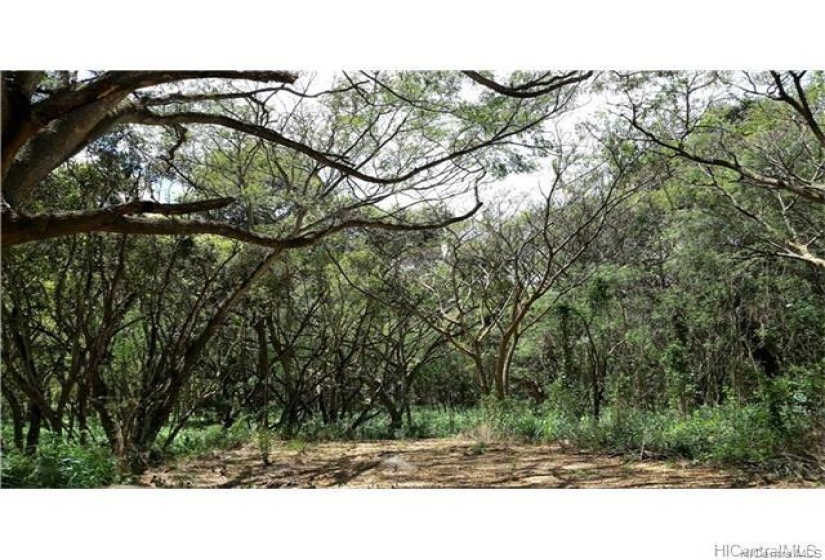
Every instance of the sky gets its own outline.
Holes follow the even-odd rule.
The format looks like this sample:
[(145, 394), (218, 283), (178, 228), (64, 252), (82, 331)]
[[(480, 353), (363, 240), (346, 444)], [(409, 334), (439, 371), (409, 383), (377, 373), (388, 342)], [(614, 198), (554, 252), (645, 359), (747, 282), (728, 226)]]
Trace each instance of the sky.
[(0, 67), (10, 69), (35, 68), (112, 68), (124, 69), (237, 68), (254, 69), (278, 67), (327, 69), (365, 67), (422, 69), (443, 68), (596, 68), (600, 69), (753, 68), (772, 66), (822, 67), (821, 33), (823, 8), (808, 0), (791, 0), (763, 6), (742, 0), (695, 0), (683, 6), (645, 0), (578, 0), (574, 2), (541, 3), (530, 0), (509, 0), (505, 3), (477, 3), (425, 0), (392, 6), (373, 0), (351, 0), (347, 2), (309, 0), (268, 5), (252, 0), (236, 0), (218, 9), (194, 9), (190, 3), (149, 0), (120, 8), (99, 0), (77, 0), (70, 2), (43, 0), (37, 3), (11, 2), (3, 6), (3, 20), (19, 24), (4, 26), (0, 39)]

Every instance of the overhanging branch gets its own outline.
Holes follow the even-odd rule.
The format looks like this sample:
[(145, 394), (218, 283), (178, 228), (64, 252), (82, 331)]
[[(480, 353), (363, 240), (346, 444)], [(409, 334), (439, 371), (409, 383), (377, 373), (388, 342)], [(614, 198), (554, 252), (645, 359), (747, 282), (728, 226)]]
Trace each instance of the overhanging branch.
[(629, 124), (651, 142), (687, 160), (706, 166), (727, 169), (736, 173), (742, 178), (754, 184), (773, 189), (783, 190), (797, 195), (809, 201), (825, 205), (825, 190), (816, 184), (802, 185), (763, 175), (753, 170), (745, 168), (735, 158), (733, 161), (719, 158), (711, 158), (702, 156), (688, 150), (680, 144), (674, 144), (663, 139), (650, 131), (640, 124), (634, 110), (634, 114), (630, 117), (625, 117)]
[(521, 85), (507, 86), (499, 83), (475, 71), (464, 70), (464, 74), (475, 82), (503, 95), (521, 99), (536, 98), (549, 94), (566, 86), (582, 82), (593, 76), (593, 71), (587, 71), (582, 73), (571, 72), (541, 80), (535, 80)]
[[(31, 215), (17, 213), (9, 211), (3, 213), (1, 229), (0, 246), (9, 247), (29, 242), (94, 231), (109, 231), (104, 228), (114, 226), (125, 227), (136, 218), (130, 218), (131, 215), (150, 214), (158, 214), (164, 216), (180, 216), (224, 208), (234, 202), (234, 198), (226, 197), (201, 201), (170, 204), (144, 200), (139, 200), (97, 210), (81, 211)], [(181, 225), (187, 223), (168, 220), (167, 223)], [(159, 220), (148, 220), (146, 222), (163, 223)]]
[[(99, 232), (126, 234), (179, 236), (205, 234), (212, 234), (246, 243), (276, 249), (293, 249), (309, 246), (331, 235), (347, 229), (380, 229), (390, 231), (419, 231), (439, 229), (464, 220), (476, 213), (481, 206), (480, 200), (468, 213), (435, 222), (425, 223), (402, 223), (363, 219), (350, 219), (315, 231), (292, 237), (274, 237), (232, 226), (222, 222), (203, 220), (178, 220), (171, 217), (224, 208), (233, 202), (232, 197), (212, 200), (178, 204), (163, 204), (150, 201), (136, 201), (96, 211), (33, 215), (19, 215), (9, 212), (3, 215), (1, 245), (5, 248), (30, 242), (86, 233)], [(161, 218), (145, 217), (140, 214), (158, 214), (166, 217)]]
[(118, 122), (137, 124), (172, 127), (190, 124), (212, 125), (239, 131), (276, 144), (281, 145), (303, 154), (324, 165), (347, 175), (373, 184), (384, 185), (399, 184), (440, 165), (496, 144), (508, 138), (521, 133), (539, 124), (547, 117), (542, 117), (524, 125), (509, 130), (501, 129), (491, 138), (451, 152), (422, 164), (404, 173), (391, 177), (378, 177), (364, 173), (355, 166), (349, 165), (333, 154), (321, 152), (307, 145), (288, 138), (276, 131), (266, 127), (244, 122), (228, 116), (198, 112), (182, 112), (163, 115), (154, 113), (145, 109), (136, 109), (121, 116)]

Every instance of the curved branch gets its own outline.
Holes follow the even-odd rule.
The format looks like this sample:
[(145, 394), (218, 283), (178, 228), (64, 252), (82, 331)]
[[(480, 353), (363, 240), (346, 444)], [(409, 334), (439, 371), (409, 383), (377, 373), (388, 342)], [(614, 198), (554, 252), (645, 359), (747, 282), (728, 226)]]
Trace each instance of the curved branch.
[(642, 126), (639, 122), (634, 111), (633, 117), (624, 117), (632, 127), (644, 135), (649, 141), (678, 155), (690, 161), (707, 166), (727, 169), (736, 173), (741, 177), (755, 184), (764, 186), (769, 188), (787, 191), (797, 195), (809, 201), (825, 205), (825, 190), (816, 184), (804, 185), (798, 185), (772, 177), (765, 176), (754, 171), (747, 169), (734, 159), (733, 161), (717, 158), (708, 158), (687, 150), (681, 146), (662, 139)]
[(391, 231), (418, 231), (439, 229), (464, 220), (476, 213), (481, 206), (480, 201), (467, 213), (437, 222), (416, 224), (385, 222), (380, 220), (350, 219), (314, 232), (292, 237), (279, 238), (243, 229), (221, 222), (201, 220), (181, 220), (135, 216), (133, 214), (159, 214), (165, 216), (177, 216), (226, 207), (235, 200), (230, 198), (179, 204), (164, 204), (147, 201), (137, 201), (101, 210), (84, 212), (68, 212), (59, 214), (19, 215), (8, 212), (3, 217), (0, 244), (4, 248), (31, 242), (66, 236), (95, 232), (148, 235), (170, 235), (174, 236), (212, 234), (250, 244), (277, 249), (292, 249), (310, 246), (324, 238), (347, 229), (379, 229)]
[(220, 79), (234, 79), (258, 82), (269, 82), (294, 83), (298, 76), (294, 72), (280, 71), (145, 71), (141, 72), (123, 71), (107, 72), (96, 79), (79, 88), (56, 93), (33, 106), (34, 113), (41, 119), (48, 121), (96, 100), (113, 95), (127, 93), (140, 89), (184, 80), (213, 78)]
[(178, 216), (224, 208), (234, 202), (234, 198), (221, 198), (209, 200), (174, 204), (167, 204), (150, 201), (134, 201), (98, 210), (69, 212), (54, 214), (27, 215), (10, 212), (3, 212), (0, 245), (5, 248), (29, 242), (94, 231), (108, 231), (104, 229), (117, 223), (128, 224), (131, 220), (126, 216), (137, 214), (157, 214), (167, 216)]
[(389, 231), (402, 231), (406, 232), (417, 231), (425, 231), (444, 228), (467, 219), (474, 215), (482, 206), (482, 202), (477, 199), (474, 207), (466, 213), (433, 223), (414, 224), (385, 222), (378, 220), (353, 219), (345, 221), (315, 233), (286, 239), (281, 242), (288, 248), (304, 247), (338, 232), (349, 229), (377, 229)]
[[(32, 81), (42, 79), (41, 74), (15, 81), (16, 76), (3, 76), (3, 115), (13, 113), (14, 118), (2, 118), (2, 156), (0, 160), (0, 173), (3, 183), (3, 199), (12, 206), (18, 207), (25, 202), (34, 188), (54, 169), (77, 153), (94, 138), (109, 131), (118, 121), (117, 116), (126, 97), (138, 89), (185, 80), (202, 78), (239, 79), (261, 82), (280, 82), (293, 83), (297, 78), (297, 74), (280, 71), (250, 72), (242, 71), (172, 71), (168, 72), (106, 72), (79, 86), (70, 86), (51, 92), (45, 99), (32, 103)], [(8, 92), (15, 92), (13, 112), (10, 103), (5, 100)]]
[(778, 94), (777, 99), (791, 106), (805, 121), (807, 125), (816, 138), (820, 145), (825, 148), (825, 134), (816, 119), (811, 109), (801, 80), (805, 73), (790, 72), (797, 95), (798, 99), (787, 93), (783, 83), (781, 75), (775, 71), (770, 71), (771, 75), (777, 88)]
[(530, 129), (546, 119), (546, 115), (524, 125), (508, 131), (502, 129), (492, 137), (473, 145), (453, 151), (414, 168), (407, 172), (393, 177), (382, 178), (359, 171), (357, 167), (343, 163), (335, 155), (318, 151), (310, 146), (291, 139), (269, 128), (241, 121), (228, 116), (197, 112), (182, 112), (165, 115), (156, 114), (144, 109), (138, 109), (126, 113), (119, 119), (119, 123), (127, 123), (160, 126), (175, 126), (189, 124), (201, 124), (218, 126), (239, 131), (288, 148), (303, 154), (324, 165), (350, 176), (373, 184), (390, 185), (401, 183), (442, 164), (496, 144), (505, 139)]
[[(582, 82), (593, 76), (594, 71), (587, 71), (581, 74), (577, 72), (571, 72), (545, 80), (535, 80), (522, 85), (512, 86), (506, 86), (484, 76), (480, 72), (466, 70), (461, 72), (477, 83), (505, 96), (522, 99), (535, 98), (554, 92), (566, 86)], [(540, 89), (533, 89), (540, 86)]]

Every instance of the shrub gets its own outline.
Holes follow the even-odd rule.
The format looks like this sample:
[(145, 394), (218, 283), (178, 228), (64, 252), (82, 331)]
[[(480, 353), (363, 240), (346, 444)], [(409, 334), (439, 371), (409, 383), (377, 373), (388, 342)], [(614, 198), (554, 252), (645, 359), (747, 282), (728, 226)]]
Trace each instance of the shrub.
[(47, 436), (42, 441), (35, 456), (29, 457), (16, 450), (5, 452), (2, 458), (2, 486), (9, 488), (95, 488), (111, 485), (118, 480), (118, 476), (116, 461), (107, 447), (96, 444), (82, 445), (75, 443), (66, 443)]
[[(196, 425), (184, 427), (165, 451), (157, 450), (159, 455), (184, 456), (195, 455), (218, 449), (232, 449), (241, 446), (252, 438), (253, 432), (249, 422), (240, 420), (234, 423), (228, 428), (218, 425), (214, 425), (202, 427)], [(164, 441), (166, 435), (162, 433), (159, 441)]]

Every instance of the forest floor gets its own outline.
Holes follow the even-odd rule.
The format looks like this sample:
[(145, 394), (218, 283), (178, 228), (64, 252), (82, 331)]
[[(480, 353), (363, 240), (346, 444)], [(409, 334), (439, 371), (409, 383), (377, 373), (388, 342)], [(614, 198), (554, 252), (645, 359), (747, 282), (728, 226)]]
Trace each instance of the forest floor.
[(727, 470), (696, 465), (683, 461), (666, 461), (569, 449), (556, 444), (537, 445), (508, 442), (483, 443), (459, 439), (432, 439), (355, 442), (273, 442), (268, 465), (264, 465), (259, 448), (254, 444), (184, 459), (148, 471), (136, 482), (140, 486), (160, 488), (558, 488), (720, 488), (811, 487), (812, 483), (791, 483), (740, 470)]

